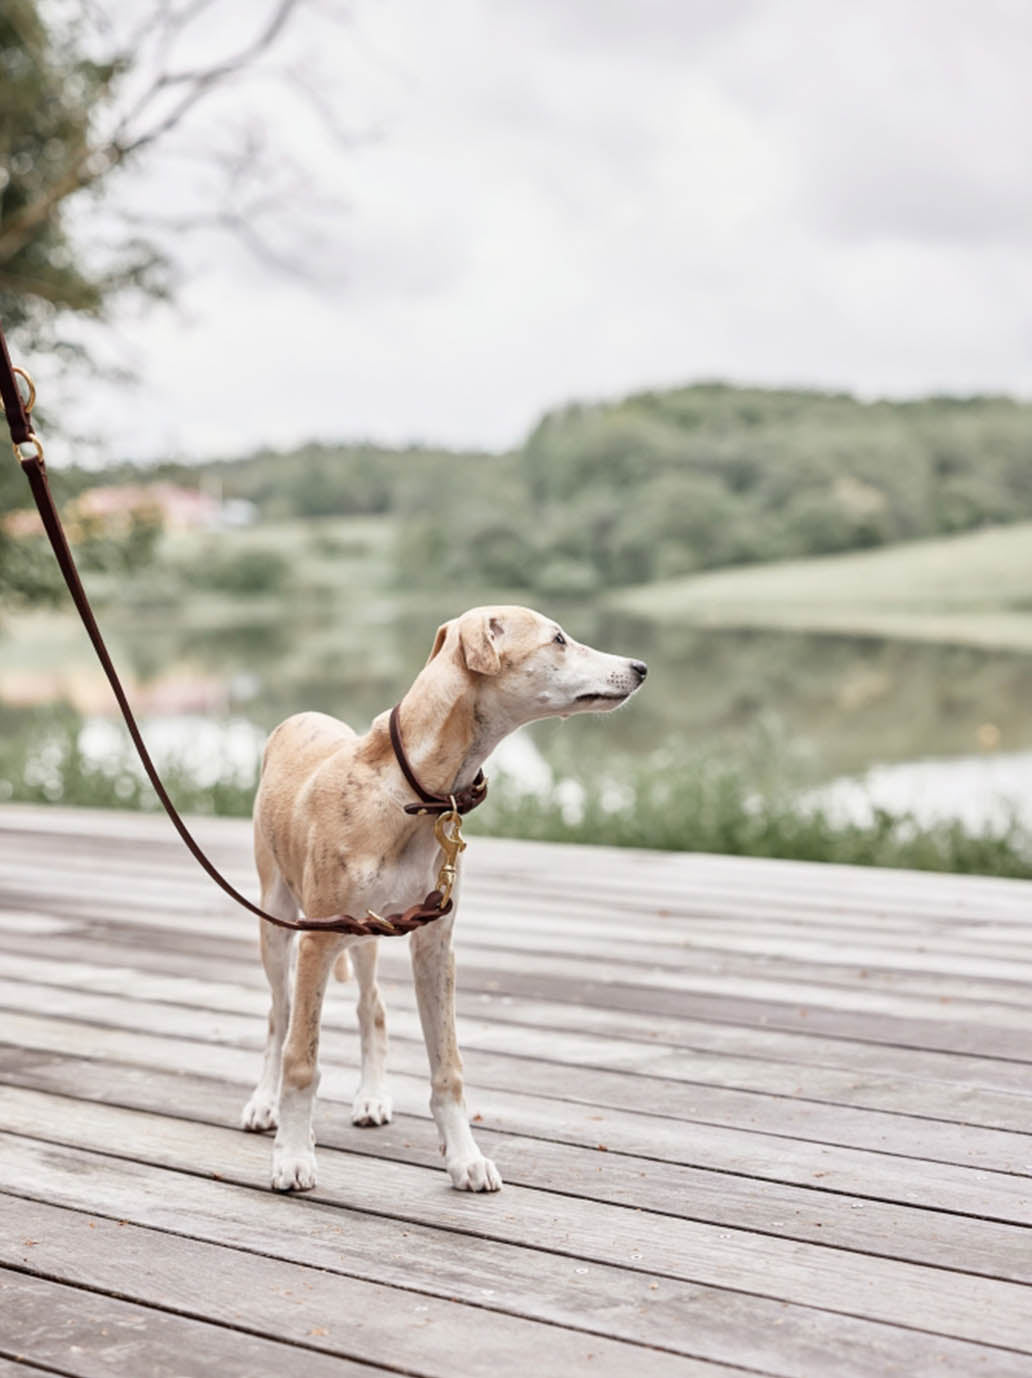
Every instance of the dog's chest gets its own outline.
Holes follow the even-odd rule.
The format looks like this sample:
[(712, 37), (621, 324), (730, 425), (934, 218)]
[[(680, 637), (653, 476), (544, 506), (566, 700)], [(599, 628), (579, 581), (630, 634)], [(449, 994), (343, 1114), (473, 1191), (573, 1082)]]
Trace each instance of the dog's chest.
[(426, 825), (411, 835), (403, 845), (383, 854), (364, 857), (353, 854), (342, 857), (348, 881), (349, 903), (379, 912), (397, 912), (422, 901), (436, 885), (436, 874), (440, 859), (440, 850), (435, 838), (432, 825)]

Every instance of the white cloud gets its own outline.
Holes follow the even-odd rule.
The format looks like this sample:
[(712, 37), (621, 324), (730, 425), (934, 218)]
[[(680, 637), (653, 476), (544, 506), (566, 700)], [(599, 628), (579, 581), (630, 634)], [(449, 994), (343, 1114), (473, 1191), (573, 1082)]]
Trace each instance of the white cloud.
[[(594, 396), (701, 376), (897, 392), (931, 389), (1028, 390), (1032, 272), (1026, 246), (1032, 226), (1032, 115), (1026, 77), (1032, 18), (1023, 5), (874, 0), (863, 8), (808, 0), (723, 4), (665, 0), (441, 0), (359, 4), (351, 27), (300, 27), (276, 62), (301, 64), (311, 81), (327, 81), (350, 126), (382, 134), (342, 157), (329, 146), (307, 106), (272, 83), (261, 86), (261, 103), (279, 138), (304, 149), (323, 192), (341, 203), (322, 218), (318, 290), (260, 268), (235, 244), (186, 245), (182, 310), (118, 323), (142, 381), (118, 396), (117, 454), (226, 453), (318, 435), (502, 446), (517, 442), (543, 409), (573, 396)], [(256, 101), (246, 83), (211, 112), (194, 137), (216, 139)], [(151, 199), (189, 195), (184, 169), (146, 190)], [(84, 414), (113, 399), (110, 392), (87, 400)]]

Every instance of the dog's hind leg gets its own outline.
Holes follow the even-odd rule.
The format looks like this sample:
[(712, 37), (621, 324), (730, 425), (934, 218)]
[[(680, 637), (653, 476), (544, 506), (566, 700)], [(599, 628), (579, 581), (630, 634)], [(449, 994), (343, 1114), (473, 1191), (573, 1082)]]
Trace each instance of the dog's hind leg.
[[(242, 1112), (241, 1122), (243, 1129), (258, 1132), (276, 1128), (282, 1052), (290, 1015), (290, 961), (293, 933), (289, 930), (280, 928), (264, 920), (260, 920), (260, 940), (262, 960), (269, 983), (271, 996), (267, 1039), (261, 1076), (253, 1094)], [(286, 919), (297, 918), (297, 906), (285, 884), (277, 873), (271, 884), (262, 888), (261, 907)]]
[(458, 1190), (497, 1191), (502, 1185), (500, 1174), (494, 1164), (481, 1153), (470, 1130), (464, 1098), (462, 1068), (455, 1027), (455, 965), (451, 939), (453, 915), (417, 929), (411, 934), (410, 945), (417, 1000), (431, 1071), (431, 1091), (430, 1106), (441, 1140), (441, 1148), (452, 1184)]
[(330, 971), (341, 945), (340, 935), (302, 932), (297, 939), (295, 970), (289, 1024), (283, 1049), (279, 1104), (279, 1125), (274, 1148), (272, 1186), (279, 1191), (306, 1190), (316, 1185), (316, 1170), (312, 1129), (312, 1111), (319, 1078), (318, 1055), (322, 1004)]
[(376, 976), (378, 952), (378, 940), (357, 943), (350, 951), (359, 987), (359, 997), (357, 1010), (361, 1041), (361, 1081), (352, 1106), (352, 1123), (364, 1127), (373, 1127), (387, 1123), (391, 1120), (392, 1106), (385, 1079), (388, 1042), (386, 1028), (385, 1010)]

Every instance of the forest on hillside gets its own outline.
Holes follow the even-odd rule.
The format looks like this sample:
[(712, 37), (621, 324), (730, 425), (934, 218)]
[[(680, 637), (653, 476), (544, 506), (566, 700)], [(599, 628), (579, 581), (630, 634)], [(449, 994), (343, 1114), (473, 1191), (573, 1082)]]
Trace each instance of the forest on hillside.
[[(747, 388), (714, 383), (640, 393), (616, 402), (570, 405), (546, 414), (518, 450), (499, 455), (416, 448), (394, 450), (366, 444), (311, 444), (285, 454), (271, 451), (199, 465), (168, 464), (148, 467), (144, 474), (189, 485), (217, 483), (225, 497), (249, 499), (265, 519), (390, 513), (397, 521), (396, 566), (402, 579), (425, 583), (474, 582), (493, 587), (568, 596), (716, 567), (865, 548), (1032, 517), (1032, 405), (1004, 397), (931, 397), (918, 400), (865, 402), (844, 394)], [(123, 465), (117, 471), (63, 471), (58, 482), (65, 497), (99, 482), (140, 480), (141, 470)]]

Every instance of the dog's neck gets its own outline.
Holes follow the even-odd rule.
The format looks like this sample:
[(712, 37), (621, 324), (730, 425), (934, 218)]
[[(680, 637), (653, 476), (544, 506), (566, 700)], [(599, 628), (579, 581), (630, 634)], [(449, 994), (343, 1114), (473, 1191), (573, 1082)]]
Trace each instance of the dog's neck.
[(491, 730), (477, 710), (477, 687), (468, 672), (451, 663), (444, 655), (436, 657), (425, 667), (400, 703), (400, 725), (405, 752), (414, 774), (424, 788), (433, 793), (446, 795), (470, 785), (486, 758), (510, 728)]

